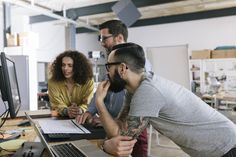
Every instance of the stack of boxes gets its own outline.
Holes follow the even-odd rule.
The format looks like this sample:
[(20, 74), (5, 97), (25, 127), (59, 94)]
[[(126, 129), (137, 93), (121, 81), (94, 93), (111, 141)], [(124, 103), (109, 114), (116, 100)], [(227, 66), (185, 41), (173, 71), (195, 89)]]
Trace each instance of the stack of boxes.
[(211, 58), (212, 50), (206, 49), (202, 50), (198, 50), (192, 51), (192, 54), (191, 59), (210, 59)]
[(211, 59), (226, 58), (236, 58), (236, 49), (232, 49), (212, 50), (206, 49), (204, 50), (198, 50), (192, 51), (192, 54), (191, 59), (209, 59), (213, 58)]
[(17, 33), (13, 33), (15, 34), (7, 34), (7, 45), (8, 47), (19, 46), (19, 34)]
[(19, 33), (8, 34), (7, 37), (7, 46), (9, 47), (13, 47), (20, 46), (30, 48), (37, 48), (38, 46), (38, 35), (36, 33), (32, 32), (21, 32)]

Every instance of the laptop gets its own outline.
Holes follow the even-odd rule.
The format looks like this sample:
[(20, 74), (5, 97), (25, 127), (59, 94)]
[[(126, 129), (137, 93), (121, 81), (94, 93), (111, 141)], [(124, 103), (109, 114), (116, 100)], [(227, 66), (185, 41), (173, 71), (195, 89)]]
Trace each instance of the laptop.
[(103, 127), (98, 127), (91, 125), (88, 124), (78, 125), (76, 121), (75, 120), (67, 119), (59, 119), (61, 118), (51, 119), (53, 118), (46, 119), (42, 118), (44, 119), (40, 119), (37, 121), (39, 125), (43, 135), (46, 140), (46, 141), (51, 142), (71, 141), (83, 139), (88, 139), (86, 140), (95, 139), (105, 139), (106, 135), (105, 131)]
[(30, 122), (40, 139), (42, 143), (48, 151), (49, 155), (52, 157), (65, 157), (63, 156), (71, 157), (69, 156), (76, 157), (95, 157), (93, 156), (100, 157), (107, 157), (111, 156), (109, 155), (104, 152), (94, 144), (85, 139), (81, 140), (77, 140), (72, 142), (66, 142), (58, 144), (55, 144), (49, 145), (46, 141), (39, 127), (27, 113), (25, 111), (25, 114), (27, 118)]

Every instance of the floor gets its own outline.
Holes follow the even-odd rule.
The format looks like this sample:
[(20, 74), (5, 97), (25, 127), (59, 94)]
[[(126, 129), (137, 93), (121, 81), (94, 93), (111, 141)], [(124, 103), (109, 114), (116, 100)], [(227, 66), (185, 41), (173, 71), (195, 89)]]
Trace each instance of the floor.
[[(154, 130), (152, 134), (151, 151), (149, 157), (191, 157), (184, 152), (176, 145), (169, 139), (166, 137), (160, 134), (158, 134), (159, 139), (159, 143), (163, 146), (157, 145), (156, 134)], [(166, 147), (167, 146), (169, 147)], [(175, 148), (172, 148), (173, 147)]]

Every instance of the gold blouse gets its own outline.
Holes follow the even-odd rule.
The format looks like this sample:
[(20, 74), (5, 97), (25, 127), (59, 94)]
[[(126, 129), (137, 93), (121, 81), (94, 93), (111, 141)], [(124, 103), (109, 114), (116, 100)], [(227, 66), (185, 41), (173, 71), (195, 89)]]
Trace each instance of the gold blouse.
[(93, 95), (94, 83), (93, 79), (87, 81), (87, 83), (83, 85), (77, 84), (77, 82), (73, 88), (72, 94), (70, 95), (66, 85), (65, 81), (57, 81), (49, 80), (48, 83), (48, 93), (50, 102), (52, 109), (57, 111), (60, 115), (63, 115), (63, 109), (66, 108), (72, 104), (70, 103), (75, 103), (85, 112), (87, 109)]

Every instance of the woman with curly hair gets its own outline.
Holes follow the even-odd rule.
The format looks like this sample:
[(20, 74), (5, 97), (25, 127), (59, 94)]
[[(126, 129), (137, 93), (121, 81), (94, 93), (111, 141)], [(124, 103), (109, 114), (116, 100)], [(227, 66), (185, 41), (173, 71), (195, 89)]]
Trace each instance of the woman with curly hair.
[(61, 116), (67, 116), (74, 119), (77, 115), (81, 114), (86, 111), (92, 97), (93, 93), (94, 85), (93, 76), (92, 65), (85, 55), (77, 51), (73, 50), (68, 50), (58, 55), (54, 61), (51, 67), (51, 77), (48, 82), (48, 89), (49, 99), (51, 104), (52, 110), (55, 110)]

